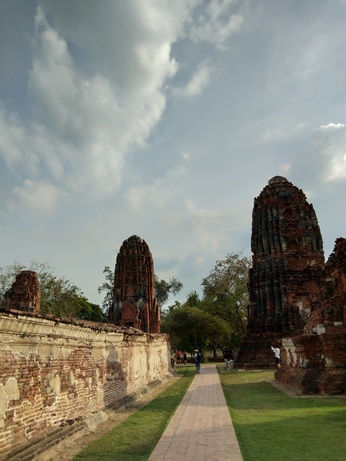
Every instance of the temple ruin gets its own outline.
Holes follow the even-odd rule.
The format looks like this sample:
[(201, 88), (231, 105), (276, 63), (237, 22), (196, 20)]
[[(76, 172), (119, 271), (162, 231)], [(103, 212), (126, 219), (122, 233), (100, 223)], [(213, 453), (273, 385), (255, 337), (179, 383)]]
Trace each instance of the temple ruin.
[[(255, 198), (252, 219), (251, 247), (253, 255), (249, 278), (249, 300), (247, 333), (238, 356), (238, 361), (248, 368), (269, 367), (274, 366), (274, 357), (270, 349), (271, 344), (280, 344), (283, 358), (283, 365), (276, 373), (276, 378), (294, 386), (303, 393), (345, 393), (346, 371), (345, 343), (346, 269), (346, 249), (344, 239), (338, 239), (335, 249), (325, 266), (322, 237), (313, 206), (307, 202), (305, 194), (285, 178), (280, 176), (274, 176), (268, 183), (259, 196)], [(324, 376), (330, 376), (331, 371), (339, 377), (334, 386), (323, 385)]]
[(5, 302), (4, 309), (5, 311), (18, 310), (35, 313), (35, 314), (40, 312), (40, 291), (37, 274), (36, 272), (28, 270), (24, 270), (17, 275), (15, 281), (10, 289), (5, 294)]
[(154, 267), (152, 255), (146, 242), (138, 236), (134, 235), (123, 242), (116, 259), (114, 278), (114, 302), (109, 314), (109, 320), (113, 322), (117, 325), (136, 328), (148, 333), (160, 333), (160, 309), (155, 297), (154, 276)]
[(320, 299), (311, 315), (306, 321), (303, 334), (282, 337), (282, 352), (283, 366), (275, 372), (275, 376), (277, 380), (289, 386), (301, 394), (322, 394), (329, 395), (346, 393), (346, 256), (346, 238), (337, 238), (334, 249), (325, 265), (321, 281)]

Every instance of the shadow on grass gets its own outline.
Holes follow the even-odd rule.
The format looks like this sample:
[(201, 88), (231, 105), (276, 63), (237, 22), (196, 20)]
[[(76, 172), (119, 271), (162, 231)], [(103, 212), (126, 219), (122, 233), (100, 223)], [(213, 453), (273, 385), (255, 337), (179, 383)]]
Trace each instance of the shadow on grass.
[(345, 459), (346, 447), (346, 398), (313, 397), (305, 398), (290, 397), (270, 384), (271, 374), (267, 372), (249, 372), (227, 374), (220, 372), (221, 381), (240, 447), (245, 461), (276, 461), (280, 459), (287, 461), (315, 461), (320, 458), (326, 461), (340, 461)]
[(346, 451), (346, 440), (344, 435), (346, 431), (346, 408), (330, 409), (326, 412), (322, 409), (315, 409), (311, 413), (307, 410), (303, 411), (277, 412), (272, 411), (256, 414), (252, 411), (249, 415), (240, 414), (244, 412), (231, 411), (232, 418), (238, 441), (245, 461), (276, 461), (280, 459), (287, 461), (314, 461), (318, 460), (331, 461), (344, 461)]
[(120, 461), (146, 461), (149, 457), (185, 394), (195, 375), (194, 371), (188, 368), (178, 370), (179, 379), (157, 397), (134, 413), (121, 424), (113, 428), (104, 436), (93, 442), (73, 459), (75, 461), (81, 460), (86, 461), (94, 461), (98, 460), (107, 461), (115, 460)]
[(291, 397), (287, 395), (267, 382), (259, 382), (257, 383), (252, 383), (230, 384), (223, 383), (223, 388), (226, 398), (228, 397), (229, 401), (233, 408), (241, 410), (245, 409), (262, 410), (275, 408), (275, 410), (300, 408), (303, 409), (318, 407), (332, 408), (345, 405), (346, 399), (327, 398), (318, 398), (309, 397), (308, 399), (299, 397)]

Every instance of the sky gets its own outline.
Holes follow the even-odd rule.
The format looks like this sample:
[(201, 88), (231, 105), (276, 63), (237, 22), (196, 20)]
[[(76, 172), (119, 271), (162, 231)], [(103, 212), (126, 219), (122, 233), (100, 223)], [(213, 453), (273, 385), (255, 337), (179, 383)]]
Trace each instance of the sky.
[(96, 290), (104, 281), (103, 267), (114, 268), (116, 256), (124, 240), (135, 234), (145, 240), (153, 255), (155, 275), (166, 280), (174, 276), (185, 286), (176, 299), (183, 301), (191, 290), (201, 293), (201, 283), (218, 262), (233, 252), (251, 256), (251, 218), (254, 200), (273, 176), (281, 175), (305, 192), (308, 202), (313, 204), (322, 233), (326, 260), (333, 250), (336, 237), (346, 237), (345, 199), (346, 186), (346, 0), (125, 0), (0, 0), (0, 267), (16, 262), (26, 265), (31, 261), (48, 262), (56, 275), (66, 278), (79, 287), (90, 302), (102, 304), (103, 295)]

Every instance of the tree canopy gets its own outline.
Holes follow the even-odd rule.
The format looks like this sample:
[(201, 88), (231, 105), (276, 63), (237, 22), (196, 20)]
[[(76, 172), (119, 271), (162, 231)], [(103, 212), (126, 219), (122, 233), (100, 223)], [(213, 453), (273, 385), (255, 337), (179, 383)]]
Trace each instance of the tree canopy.
[(227, 255), (225, 259), (217, 261), (213, 269), (207, 277), (203, 279), (202, 283), (204, 298), (204, 307), (208, 312), (221, 318), (228, 322), (232, 327), (231, 343), (229, 347), (234, 348), (238, 347), (242, 338), (246, 331), (248, 298), (248, 276), (251, 265), (251, 258), (242, 255), (238, 253), (232, 253)]
[(227, 255), (225, 259), (217, 261), (209, 275), (202, 280), (203, 294), (202, 298), (195, 292), (190, 292), (185, 303), (177, 303), (166, 311), (162, 319), (161, 330), (172, 335), (174, 347), (183, 348), (182, 344), (186, 344), (186, 338), (190, 338), (189, 343), (190, 348), (194, 346), (212, 348), (215, 356), (216, 350), (225, 347), (232, 349), (237, 349), (246, 331), (248, 296), (248, 272), (251, 265), (251, 259), (237, 253), (232, 253)]
[(216, 344), (223, 343), (230, 334), (230, 328), (229, 324), (220, 318), (200, 309), (199, 307), (184, 304), (170, 310), (165, 316), (162, 326), (162, 331), (170, 334), (174, 338), (172, 346), (175, 348), (179, 348), (191, 351), (197, 348), (202, 351), (216, 343)]
[(105, 280), (102, 285), (98, 287), (98, 293), (105, 292), (105, 293), (102, 305), (102, 309), (104, 313), (108, 313), (109, 309), (112, 307), (114, 299), (114, 272), (111, 270), (109, 266), (105, 266), (103, 272), (105, 275)]
[(16, 262), (11, 265), (0, 267), (0, 302), (2, 306), (5, 299), (5, 293), (9, 290), (17, 275), (24, 270), (31, 270), (37, 273), (41, 295), (40, 308), (42, 314), (51, 314), (56, 316), (77, 317), (88, 320), (99, 321), (104, 321), (104, 316), (99, 306), (88, 302), (80, 289), (70, 281), (63, 277), (56, 276), (48, 263), (41, 263), (33, 261), (27, 266)]
[(180, 292), (183, 287), (182, 283), (174, 277), (171, 277), (168, 282), (162, 279), (155, 275), (154, 277), (155, 289), (155, 296), (157, 300), (159, 305), (162, 306), (166, 303), (168, 299), (170, 294), (175, 295)]

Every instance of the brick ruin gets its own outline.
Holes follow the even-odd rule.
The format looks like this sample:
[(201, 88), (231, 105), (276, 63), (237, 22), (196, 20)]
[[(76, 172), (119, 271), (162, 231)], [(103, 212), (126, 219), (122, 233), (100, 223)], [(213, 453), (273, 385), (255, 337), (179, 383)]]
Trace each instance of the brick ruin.
[(134, 327), (148, 333), (160, 333), (160, 309), (155, 297), (154, 276), (154, 267), (152, 255), (146, 242), (138, 236), (134, 235), (123, 242), (116, 259), (114, 278), (114, 302), (109, 314), (109, 320), (120, 326)]
[(109, 323), (101, 323), (72, 318), (55, 318), (29, 312), (0, 312), (0, 460), (42, 459), (36, 456), (70, 436), (75, 438), (86, 434), (100, 423), (107, 420), (110, 411), (117, 411), (118, 407), (138, 398), (144, 391), (149, 392), (152, 387), (169, 378), (170, 349), (168, 335), (154, 334), (150, 335), (134, 329), (118, 327)]
[(160, 310), (155, 296), (153, 259), (147, 243), (136, 235), (123, 242), (116, 260), (114, 290), (114, 305), (109, 316), (110, 323), (100, 323), (74, 318), (57, 317), (40, 314), (40, 290), (37, 275), (34, 271), (21, 271), (5, 296), (5, 303), (0, 308), (0, 457), (8, 455), (17, 460), (16, 454), (33, 446), (40, 441), (48, 439), (54, 444), (58, 438), (84, 431), (85, 426), (96, 425), (107, 416), (104, 410), (116, 407), (129, 399), (135, 399), (142, 390), (170, 377), (170, 345), (168, 336), (160, 334)]
[[(307, 202), (305, 194), (285, 178), (275, 175), (255, 200), (252, 218), (252, 228), (251, 247), (253, 253), (252, 264), (249, 275), (249, 300), (247, 333), (238, 356), (238, 362), (249, 368), (270, 368), (275, 366), (274, 357), (270, 349), (271, 344), (277, 344), (281, 347), (283, 360), (282, 367), (276, 371), (276, 379), (290, 385), (303, 393), (344, 393), (346, 385), (346, 337), (345, 333), (346, 279), (346, 250), (345, 239), (338, 239), (333, 253), (325, 265), (321, 233), (313, 206)], [(333, 375), (333, 383), (328, 381)]]
[(337, 238), (334, 249), (325, 265), (321, 281), (320, 299), (304, 327), (303, 335), (282, 338), (282, 352), (283, 366), (275, 372), (275, 376), (277, 380), (288, 385), (300, 393), (307, 394), (322, 394), (329, 395), (346, 393), (346, 263), (346, 238)]
[(26, 270), (20, 272), (16, 277), (15, 281), (12, 285), (11, 289), (6, 292), (4, 309), (5, 311), (16, 310), (38, 313), (40, 312), (40, 290), (38, 281), (37, 272)]

